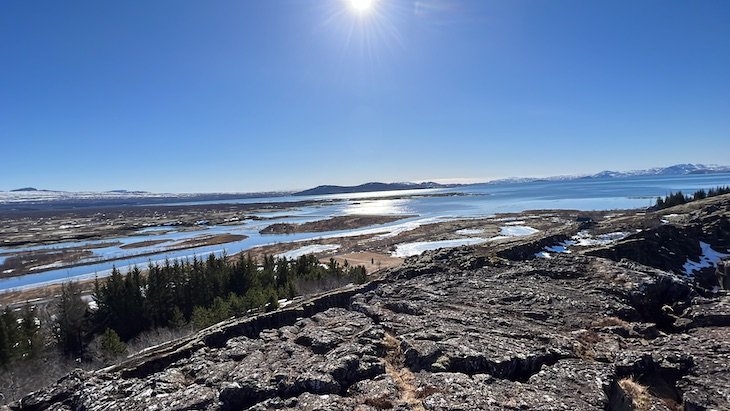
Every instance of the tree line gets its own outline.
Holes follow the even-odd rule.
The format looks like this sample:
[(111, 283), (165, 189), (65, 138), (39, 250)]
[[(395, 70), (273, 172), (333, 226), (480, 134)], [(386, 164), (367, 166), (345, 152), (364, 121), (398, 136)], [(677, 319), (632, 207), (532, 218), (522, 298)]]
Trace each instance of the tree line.
[(207, 259), (180, 260), (150, 265), (145, 275), (137, 268), (133, 268), (125, 275), (114, 268), (109, 277), (95, 282), (94, 291), (95, 310), (87, 310), (76, 285), (66, 285), (62, 290), (57, 317), (57, 336), (60, 347), (65, 353), (75, 356), (83, 356), (87, 344), (95, 335), (101, 335), (101, 346), (107, 351), (123, 351), (123, 342), (130, 340), (144, 331), (168, 327), (176, 329), (190, 323), (196, 328), (203, 328), (230, 317), (243, 315), (252, 311), (277, 309), (279, 299), (290, 299), (304, 292), (329, 289), (349, 283), (363, 283), (368, 279), (364, 266), (351, 266), (346, 261), (342, 264), (333, 259), (322, 265), (314, 255), (305, 255), (293, 260), (265, 255), (260, 265), (249, 256), (240, 255), (236, 260), (211, 254)]
[(685, 204), (689, 202), (716, 196), (730, 193), (730, 186), (720, 186), (718, 187), (707, 190), (701, 189), (696, 191), (691, 195), (686, 195), (681, 192), (683, 191), (673, 192), (664, 197), (657, 197), (654, 209), (659, 210), (678, 205)]
[(126, 351), (125, 343), (144, 332), (161, 329), (178, 329), (189, 325), (198, 330), (230, 317), (263, 310), (275, 310), (280, 299), (291, 299), (298, 295), (335, 288), (350, 283), (362, 283), (368, 280), (364, 266), (352, 266), (346, 261), (341, 264), (333, 259), (324, 265), (313, 255), (305, 255), (293, 260), (266, 255), (259, 263), (248, 256), (241, 255), (235, 259), (211, 254), (207, 259), (178, 260), (150, 265), (145, 273), (135, 266), (125, 274), (115, 268), (109, 277), (95, 280), (91, 308), (87, 297), (85, 302), (80, 285), (74, 282), (63, 284), (53, 315), (40, 315), (32, 304), (15, 311), (7, 306), (0, 315), (0, 367), (18, 363), (22, 360), (38, 358), (41, 352), (57, 348), (68, 357), (89, 360), (91, 348), (96, 356), (100, 351), (111, 358)]

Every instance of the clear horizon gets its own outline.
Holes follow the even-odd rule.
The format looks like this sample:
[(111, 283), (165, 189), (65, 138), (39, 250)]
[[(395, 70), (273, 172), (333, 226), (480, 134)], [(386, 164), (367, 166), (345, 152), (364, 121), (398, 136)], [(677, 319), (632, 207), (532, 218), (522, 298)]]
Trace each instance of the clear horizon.
[(11, 0), (0, 3), (0, 134), (4, 156), (0, 188), (8, 190), (24, 187), (70, 191), (104, 191), (118, 189), (179, 193), (288, 191), (328, 184), (355, 185), (370, 181), (484, 181), (512, 177), (543, 177), (641, 169), (681, 163), (729, 164), (730, 130), (730, 2), (632, 1), (593, 3), (571, 0), (539, 3), (527, 1), (372, 0), (371, 10), (357, 10), (349, 0), (298, 1), (294, 0), (196, 2), (191, 0), (104, 2), (88, 0), (59, 3)]
[[(325, 185), (344, 186), (356, 186), (371, 183), (385, 183), (389, 184), (402, 183), (423, 183), (432, 182), (446, 185), (451, 184), (474, 184), (487, 183), (499, 180), (508, 179), (537, 179), (558, 178), (563, 177), (570, 178), (586, 176), (590, 176), (598, 173), (563, 174), (559, 175), (525, 176), (511, 176), (488, 179), (472, 178), (450, 179), (436, 179), (414, 180), (410, 181), (404, 180), (385, 180), (381, 181), (371, 180), (357, 182), (350, 184), (333, 184), (326, 182), (322, 182), (304, 187), (274, 189), (254, 191), (184, 191), (176, 192), (163, 190), (157, 191), (142, 190), (133, 188), (112, 188), (89, 190), (80, 189), (70, 190), (65, 190), (29, 185), (9, 189), (0, 187), (0, 192), (8, 192), (20, 189), (30, 188), (42, 191), (85, 192), (98, 192), (125, 191), (134, 192), (139, 191), (160, 194), (251, 194), (273, 192), (294, 192), (301, 191)], [(662, 166), (628, 170), (614, 170), (605, 169), (598, 171), (625, 172), (642, 171), (657, 168), (663, 168), (673, 166), (677, 164)], [(720, 164), (700, 164), (704, 166), (717, 166), (730, 168), (730, 165)]]

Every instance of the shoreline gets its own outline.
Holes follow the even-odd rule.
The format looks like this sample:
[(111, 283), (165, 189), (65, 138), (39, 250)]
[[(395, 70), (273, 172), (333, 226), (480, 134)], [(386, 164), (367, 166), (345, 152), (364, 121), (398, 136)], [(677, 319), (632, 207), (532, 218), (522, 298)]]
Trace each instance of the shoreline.
[[(247, 253), (255, 256), (265, 253), (276, 255), (309, 245), (337, 244), (337, 250), (331, 249), (315, 253), (320, 258), (338, 257), (354, 253), (372, 252), (384, 258), (395, 255), (397, 245), (405, 243), (447, 243), (467, 237), (464, 233), (479, 229), (479, 235), (486, 240), (480, 247), (498, 247), (502, 244), (523, 240), (519, 237), (503, 237), (498, 231), (500, 226), (507, 226), (518, 221), (525, 225), (537, 227), (538, 231), (553, 232), (555, 227), (567, 228), (566, 223), (575, 223), (579, 217), (587, 217), (600, 223), (592, 230), (598, 235), (622, 230), (622, 227), (631, 226), (652, 227), (663, 224), (662, 216), (673, 211), (665, 210), (654, 212), (641, 208), (628, 209), (592, 210), (541, 209), (518, 212), (497, 213), (482, 217), (472, 217), (441, 219), (426, 223), (418, 223), (413, 227), (406, 227), (399, 231), (390, 233), (366, 229), (366, 233), (355, 235), (328, 236), (259, 245), (244, 249), (231, 255), (235, 256), (241, 253)], [(54, 280), (49, 282), (11, 288), (1, 291), (2, 301), (14, 300), (15, 302), (25, 300), (21, 295), (33, 294), (32, 290), (58, 287), (59, 282)], [(79, 282), (89, 281), (94, 274), (77, 276)], [(695, 208), (691, 202), (677, 209), (682, 210)]]

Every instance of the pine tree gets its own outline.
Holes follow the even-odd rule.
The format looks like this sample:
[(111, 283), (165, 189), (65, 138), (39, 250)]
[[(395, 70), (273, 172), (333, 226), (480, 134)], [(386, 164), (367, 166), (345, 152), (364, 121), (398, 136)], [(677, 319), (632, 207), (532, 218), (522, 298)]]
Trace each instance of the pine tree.
[(21, 355), (19, 342), (21, 338), (17, 315), (15, 313), (9, 306), (6, 306), (5, 310), (3, 311), (2, 318), (7, 334), (9, 359), (11, 361), (17, 358)]
[(200, 329), (205, 328), (214, 323), (211, 319), (210, 311), (205, 308), (200, 306), (196, 306), (193, 310), (191, 318), (191, 322), (196, 329)]
[(9, 338), (9, 334), (4, 320), (0, 317), (0, 366), (7, 365), (10, 361), (12, 357), (11, 351), (12, 347), (11, 342)]
[(83, 339), (85, 331), (85, 317), (87, 306), (81, 298), (81, 291), (77, 283), (70, 282), (63, 285), (58, 307), (58, 314), (56, 322), (56, 336), (60, 346), (63, 351), (68, 354), (77, 355), (81, 354), (83, 350)]
[(114, 330), (107, 328), (104, 333), (100, 339), (100, 346), (102, 353), (107, 360), (112, 360), (120, 355), (125, 353), (127, 349), (126, 343), (122, 342), (118, 334)]
[(29, 358), (35, 358), (41, 351), (43, 343), (40, 333), (40, 326), (35, 307), (30, 305), (26, 305), (23, 311), (22, 322), (20, 328), (20, 347), (22, 354), (27, 356)]
[(276, 293), (273, 291), (269, 293), (269, 296), (266, 305), (266, 311), (273, 311), (279, 308), (278, 299)]
[(168, 324), (171, 327), (176, 329), (179, 328), (184, 327), (187, 323), (183, 314), (181, 310), (176, 306), (175, 306), (172, 312), (172, 314)]

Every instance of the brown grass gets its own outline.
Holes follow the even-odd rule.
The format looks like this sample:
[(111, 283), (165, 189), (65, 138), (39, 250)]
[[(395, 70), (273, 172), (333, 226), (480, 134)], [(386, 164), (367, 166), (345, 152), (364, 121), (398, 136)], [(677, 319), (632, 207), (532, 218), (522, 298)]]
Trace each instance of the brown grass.
[(649, 411), (651, 404), (651, 398), (647, 388), (635, 381), (632, 377), (622, 379), (618, 383), (619, 387), (623, 390), (627, 397), (631, 399), (633, 406), (636, 411)]
[[(351, 266), (357, 266), (361, 265), (365, 267), (368, 273), (372, 273), (384, 269), (398, 266), (402, 264), (403, 259), (385, 254), (372, 252), (353, 252), (355, 253), (339, 254), (332, 257), (342, 265), (346, 260)], [(325, 263), (329, 261), (329, 256), (320, 260), (321, 262)]]
[(425, 411), (422, 401), (423, 395), (419, 393), (418, 387), (416, 385), (416, 379), (411, 370), (404, 366), (404, 356), (399, 341), (392, 335), (386, 332), (384, 340), (384, 344), (387, 351), (384, 359), (386, 372), (394, 381), (400, 393), (400, 397), (399, 402), (404, 403), (410, 409), (416, 411)]
[(595, 345), (603, 339), (599, 334), (592, 330), (585, 330), (576, 337), (576, 341), (574, 345), (574, 353), (580, 358), (586, 360), (592, 360), (596, 357)]

